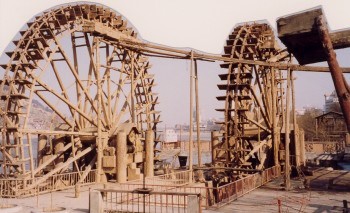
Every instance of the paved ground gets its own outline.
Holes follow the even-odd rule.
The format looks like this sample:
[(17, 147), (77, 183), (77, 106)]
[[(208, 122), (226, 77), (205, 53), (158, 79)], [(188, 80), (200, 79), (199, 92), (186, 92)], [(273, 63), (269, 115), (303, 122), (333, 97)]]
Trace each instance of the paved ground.
[[(337, 190), (340, 188), (346, 189), (348, 187), (348, 173), (336, 171), (334, 172), (327, 172), (322, 170), (311, 177), (309, 177), (311, 181), (310, 186), (315, 188), (308, 190), (304, 189), (301, 181), (297, 180), (292, 181), (293, 190), (287, 192), (283, 190), (283, 179), (276, 180), (242, 197), (235, 201), (215, 210), (204, 210), (203, 213), (221, 212), (225, 213), (256, 212), (262, 213), (277, 212), (308, 212), (312, 213), (335, 212), (342, 212), (341, 208), (343, 199), (350, 201), (350, 190)], [(23, 207), (23, 213), (29, 213), (37, 208), (37, 200), (39, 204), (39, 208), (48, 207), (64, 207), (72, 213), (87, 213), (89, 204), (88, 196), (89, 186), (81, 188), (81, 196), (75, 199), (74, 189), (55, 192), (48, 194), (40, 195), (38, 199), (35, 197), (20, 199), (0, 199), (0, 204), (17, 204)], [(328, 179), (335, 178), (337, 187), (329, 188)], [(90, 188), (102, 188), (102, 185), (96, 185)], [(277, 204), (280, 200), (280, 205)]]
[[(310, 180), (310, 185), (311, 189), (305, 190), (303, 182), (297, 179), (292, 180), (292, 191), (285, 191), (283, 188), (283, 178), (278, 179), (271, 182), (260, 188), (217, 210), (208, 211), (204, 211), (204, 213), (217, 212), (230, 213), (257, 212), (261, 213), (280, 212), (296, 212), (319, 213), (342, 212), (343, 200), (347, 200), (350, 201), (350, 175), (348, 171), (330, 171), (326, 169), (320, 169), (311, 176), (306, 177)], [(332, 180), (333, 185), (328, 184)]]
[[(342, 212), (339, 207), (342, 206), (342, 199), (350, 199), (350, 192), (340, 192), (318, 191), (294, 190), (288, 192), (280, 190), (280, 191), (273, 190), (266, 188), (260, 188), (229, 204), (215, 211), (203, 211), (208, 213), (211, 212), (236, 213), (257, 212), (261, 213), (280, 212), (308, 212), (312, 213), (335, 212)], [(278, 201), (279, 199), (281, 203), (279, 208)], [(334, 206), (340, 206), (337, 208)]]
[[(41, 195), (39, 197), (32, 197), (20, 199), (0, 199), (0, 204), (15, 204), (19, 205), (23, 207), (22, 213), (29, 213), (38, 209), (41, 209), (45, 207), (65, 207), (69, 212), (74, 213), (88, 213), (89, 203), (89, 186), (81, 187), (81, 195), (79, 198), (75, 198), (75, 194), (74, 189), (65, 190), (63, 191), (59, 191), (47, 194)], [(102, 188), (102, 185), (96, 185), (90, 188)], [(37, 208), (37, 203), (39, 204), (39, 208)]]

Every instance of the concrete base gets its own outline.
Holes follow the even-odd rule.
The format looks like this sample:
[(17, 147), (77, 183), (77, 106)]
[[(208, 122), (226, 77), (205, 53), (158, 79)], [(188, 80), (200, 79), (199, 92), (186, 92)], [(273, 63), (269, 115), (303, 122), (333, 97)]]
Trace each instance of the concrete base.
[(187, 212), (195, 213), (199, 213), (199, 201), (197, 196), (195, 195), (190, 195), (187, 197), (188, 201)]
[(141, 174), (140, 168), (138, 168), (136, 167), (136, 163), (133, 163), (129, 164), (127, 169), (128, 171), (128, 181), (136, 180), (140, 180), (143, 176), (143, 174)]
[(94, 191), (90, 191), (89, 198), (89, 212), (92, 213), (102, 213), (104, 212), (103, 207), (103, 201), (101, 193), (99, 191), (93, 190)]

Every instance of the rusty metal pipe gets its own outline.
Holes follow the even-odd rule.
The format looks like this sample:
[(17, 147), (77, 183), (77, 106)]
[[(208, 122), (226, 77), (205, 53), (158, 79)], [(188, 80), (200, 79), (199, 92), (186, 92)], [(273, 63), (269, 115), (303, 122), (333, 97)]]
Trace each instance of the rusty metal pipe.
[(325, 53), (327, 56), (327, 60), (330, 70), (331, 74), (337, 94), (347, 127), (348, 132), (350, 132), (350, 95), (347, 84), (345, 78), (336, 58), (336, 54), (333, 48), (332, 42), (329, 33), (328, 29), (323, 16), (319, 16), (316, 21), (319, 34)]

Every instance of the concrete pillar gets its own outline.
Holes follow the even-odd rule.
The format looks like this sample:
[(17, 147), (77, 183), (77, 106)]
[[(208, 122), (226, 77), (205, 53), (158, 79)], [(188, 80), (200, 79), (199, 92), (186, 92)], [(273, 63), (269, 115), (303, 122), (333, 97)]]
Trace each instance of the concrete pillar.
[(81, 190), (80, 186), (81, 187), (80, 183), (76, 183), (75, 188), (75, 198), (79, 198), (80, 196), (80, 188)]
[(39, 135), (38, 140), (37, 157), (37, 167), (38, 167), (43, 164), (43, 157), (45, 153), (44, 154), (44, 150), (45, 148), (47, 143), (47, 139), (48, 139), (46, 135)]
[(95, 190), (91, 191), (90, 190), (89, 197), (89, 213), (102, 213), (104, 212), (104, 208), (102, 196), (100, 192)]
[(199, 213), (199, 207), (200, 209), (199, 203), (200, 205), (197, 195), (188, 195), (187, 197), (188, 201), (187, 204), (188, 204), (187, 208), (187, 212), (195, 213)]
[(117, 160), (116, 164), (117, 168), (116, 181), (119, 183), (125, 183), (127, 180), (127, 137), (125, 132), (123, 131), (119, 131), (117, 135), (116, 152)]
[(305, 147), (306, 149), (305, 144), (304, 132), (301, 128), (299, 132), (300, 149), (300, 160), (301, 164), (305, 166), (306, 159), (305, 152)]
[(154, 133), (152, 130), (148, 130), (146, 131), (145, 142), (145, 146), (146, 150), (145, 155), (145, 166), (144, 171), (145, 177), (153, 177), (154, 175)]
[(215, 147), (219, 142), (219, 131), (212, 131), (211, 134), (211, 144), (212, 158), (212, 162), (213, 164), (216, 158), (216, 152)]
[[(63, 149), (65, 145), (64, 144), (65, 140), (64, 139), (66, 138), (62, 137), (58, 136), (58, 137), (54, 139), (53, 143), (54, 149), (54, 154), (56, 154), (60, 153)], [(56, 157), (55, 164), (55, 168), (57, 168), (61, 166), (64, 162), (64, 156), (63, 154), (61, 155), (57, 158)]]

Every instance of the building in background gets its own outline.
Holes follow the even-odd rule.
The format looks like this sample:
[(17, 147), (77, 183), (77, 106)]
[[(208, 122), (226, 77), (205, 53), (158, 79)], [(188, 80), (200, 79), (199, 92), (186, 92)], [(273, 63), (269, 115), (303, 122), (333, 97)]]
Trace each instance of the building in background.
[(341, 110), (338, 97), (335, 90), (329, 95), (325, 94), (324, 96), (325, 98), (324, 113), (333, 112), (341, 112)]

